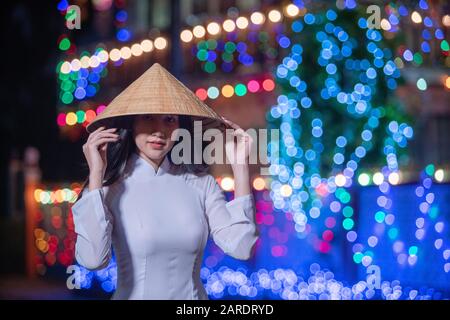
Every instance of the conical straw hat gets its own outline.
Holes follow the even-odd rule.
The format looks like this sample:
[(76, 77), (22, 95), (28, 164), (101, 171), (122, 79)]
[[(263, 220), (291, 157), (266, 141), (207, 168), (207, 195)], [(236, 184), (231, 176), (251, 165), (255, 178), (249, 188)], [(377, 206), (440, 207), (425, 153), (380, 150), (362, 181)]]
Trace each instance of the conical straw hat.
[(223, 131), (227, 126), (220, 116), (199, 99), (198, 97), (163, 67), (159, 64), (155, 63), (149, 69), (111, 101), (104, 111), (98, 115), (94, 119), (86, 128), (89, 133), (101, 126), (109, 127), (114, 119), (121, 116), (144, 114), (166, 114), (187, 115), (191, 116), (194, 120), (202, 120), (202, 125), (204, 129), (211, 128), (217, 128)]

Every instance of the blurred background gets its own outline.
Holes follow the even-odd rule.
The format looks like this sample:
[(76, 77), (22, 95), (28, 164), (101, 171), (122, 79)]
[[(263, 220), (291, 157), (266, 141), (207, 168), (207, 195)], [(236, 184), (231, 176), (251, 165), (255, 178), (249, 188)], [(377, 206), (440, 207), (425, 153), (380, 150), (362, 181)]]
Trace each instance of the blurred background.
[[(256, 202), (256, 219), (261, 232), (254, 259), (243, 263), (227, 256), (209, 241), (200, 274), (211, 299), (446, 299), (450, 297), (450, 104), (449, 44), (450, 4), (443, 0), (398, 1), (156, 0), (119, 0), (33, 1), (18, 0), (4, 3), (1, 18), (3, 40), (1, 84), (2, 113), (0, 124), (2, 144), (0, 182), (0, 299), (108, 299), (116, 286), (116, 267), (113, 260), (107, 269), (91, 272), (77, 265), (74, 259), (75, 233), (70, 209), (88, 172), (81, 149), (87, 137), (85, 127), (116, 95), (157, 61), (168, 69), (217, 112), (246, 128), (281, 130), (278, 143), (268, 143), (271, 176), (259, 176), (260, 165), (252, 165), (252, 184)], [(233, 181), (230, 167), (217, 166), (211, 170), (229, 199), (233, 198)]]

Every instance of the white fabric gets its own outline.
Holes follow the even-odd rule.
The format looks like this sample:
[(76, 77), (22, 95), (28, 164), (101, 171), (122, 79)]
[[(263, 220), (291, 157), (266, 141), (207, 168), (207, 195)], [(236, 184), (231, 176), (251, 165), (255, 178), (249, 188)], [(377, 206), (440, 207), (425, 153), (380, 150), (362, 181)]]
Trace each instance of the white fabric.
[(181, 171), (177, 166), (171, 164), (166, 156), (156, 172), (152, 165), (134, 152), (127, 163), (124, 176), (111, 186), (83, 192), (82, 198), (73, 205), (72, 209), (77, 236), (76, 247), (76, 259), (83, 266), (92, 270), (106, 267), (110, 261), (112, 245), (115, 254), (118, 271), (117, 289), (112, 299), (209, 299), (200, 279), (200, 269), (204, 250), (209, 233), (214, 241), (226, 254), (238, 259), (247, 260), (258, 237), (254, 216), (255, 211), (253, 195), (247, 195), (239, 197), (227, 202), (220, 187), (211, 175), (199, 176)]

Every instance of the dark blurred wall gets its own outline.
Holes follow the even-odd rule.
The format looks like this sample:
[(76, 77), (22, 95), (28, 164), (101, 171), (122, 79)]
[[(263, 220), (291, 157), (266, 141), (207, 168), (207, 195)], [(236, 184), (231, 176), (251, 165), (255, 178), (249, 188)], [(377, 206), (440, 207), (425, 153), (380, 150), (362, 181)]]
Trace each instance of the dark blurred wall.
[(19, 158), (23, 157), (23, 150), (28, 146), (33, 146), (38, 148), (41, 154), (41, 165), (45, 172), (54, 165), (58, 150), (58, 129), (55, 122), (56, 112), (56, 81), (55, 77), (57, 46), (57, 38), (64, 26), (63, 21), (56, 8), (56, 1), (8, 1), (2, 3), (1, 20), (2, 43), (0, 52), (2, 65), (0, 92), (1, 105), (0, 132), (2, 148), (0, 158), (0, 215), (7, 215), (8, 201), (8, 170), (10, 158), (12, 153), (18, 154)]

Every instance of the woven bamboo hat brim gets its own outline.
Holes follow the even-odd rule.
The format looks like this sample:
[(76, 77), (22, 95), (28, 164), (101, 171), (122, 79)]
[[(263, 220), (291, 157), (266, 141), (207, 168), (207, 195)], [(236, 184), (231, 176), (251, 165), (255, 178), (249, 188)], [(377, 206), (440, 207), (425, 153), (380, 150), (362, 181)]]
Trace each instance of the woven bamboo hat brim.
[(199, 99), (196, 95), (158, 63), (155, 63), (143, 74), (112, 100), (102, 113), (100, 113), (86, 128), (89, 134), (101, 126), (111, 127), (115, 119), (122, 116), (145, 114), (166, 114), (187, 115), (191, 116), (193, 120), (201, 120), (204, 129), (213, 128), (217, 128), (222, 131), (228, 127), (226, 123), (222, 120), (220, 116)]

